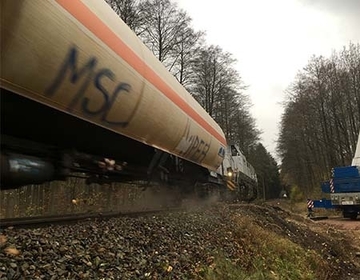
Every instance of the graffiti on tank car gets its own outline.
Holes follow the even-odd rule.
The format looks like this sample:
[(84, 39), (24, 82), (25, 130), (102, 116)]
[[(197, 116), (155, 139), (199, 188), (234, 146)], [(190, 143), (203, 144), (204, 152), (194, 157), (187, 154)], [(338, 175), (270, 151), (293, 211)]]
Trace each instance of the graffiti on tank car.
[(188, 149), (185, 153), (185, 156), (192, 160), (199, 162), (201, 162), (206, 156), (209, 150), (210, 146), (210, 144), (205, 142), (204, 140), (200, 138), (196, 135), (193, 135), (189, 137), (189, 142), (191, 143)]
[[(71, 112), (80, 105), (81, 110), (87, 115), (100, 116), (100, 120), (107, 124), (126, 127), (129, 122), (128, 120), (118, 121), (109, 119), (109, 113), (116, 102), (120, 95), (130, 93), (131, 89), (131, 84), (119, 81), (112, 92), (103, 85), (106, 80), (116, 83), (116, 79), (115, 75), (110, 69), (106, 68), (96, 69), (98, 62), (96, 57), (91, 57), (80, 67), (78, 59), (79, 51), (75, 46), (71, 46), (55, 78), (45, 92), (45, 96), (52, 97), (57, 93), (62, 85), (67, 82), (78, 85), (78, 89), (74, 92), (73, 96), (67, 105), (67, 110)], [(85, 96), (87, 90), (91, 85), (95, 87), (98, 95), (94, 96)]]
[(197, 135), (190, 135), (190, 127), (188, 124), (185, 135), (182, 139), (178, 145), (176, 149), (180, 151), (180, 156), (182, 156), (194, 161), (198, 162), (202, 162), (206, 156), (210, 148), (210, 143), (207, 142), (201, 138)]

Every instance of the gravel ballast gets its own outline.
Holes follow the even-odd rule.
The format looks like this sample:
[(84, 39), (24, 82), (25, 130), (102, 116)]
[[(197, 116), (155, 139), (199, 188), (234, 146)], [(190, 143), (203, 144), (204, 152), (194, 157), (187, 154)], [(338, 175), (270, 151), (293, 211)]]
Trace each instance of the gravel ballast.
[(201, 265), (211, 264), (214, 252), (221, 248), (230, 255), (234, 248), (231, 236), (231, 229), (226, 222), (226, 214), (217, 207), (205, 210), (167, 213), (130, 218), (126, 217), (95, 221), (86, 221), (68, 225), (57, 225), (39, 228), (27, 229), (20, 229), (8, 228), (2, 234), (7, 239), (0, 253), (0, 279), (146, 279), (160, 279), (164, 278), (177, 279), (193, 278)]
[[(0, 280), (11, 279), (179, 279), (207, 279), (207, 271), (218, 270), (219, 258), (229, 261), (241, 273), (256, 273), (255, 260), (263, 259), (262, 252), (266, 254), (269, 250), (266, 238), (260, 240), (253, 234), (262, 236), (262, 231), (270, 232), (276, 235), (277, 240), (286, 240), (303, 248), (304, 252), (316, 252), (326, 268), (330, 264), (333, 268), (331, 276), (325, 279), (338, 279), (342, 274), (350, 277), (345, 279), (355, 279), (359, 272), (353, 256), (348, 253), (353, 251), (351, 245), (344, 243), (344, 235), (334, 229), (326, 228), (323, 235), (320, 226), (309, 220), (298, 218), (293, 221), (292, 214), (277, 207), (246, 204), (233, 207), (222, 204), (216, 204), (179, 211), (154, 214), (148, 214), (135, 217), (124, 217), (49, 226), (38, 228), (7, 228), (0, 233)], [(257, 232), (248, 231), (255, 225)], [(273, 256), (272, 258), (281, 260), (281, 256)], [(242, 222), (247, 220), (250, 225)], [(317, 231), (312, 230), (316, 225)]]

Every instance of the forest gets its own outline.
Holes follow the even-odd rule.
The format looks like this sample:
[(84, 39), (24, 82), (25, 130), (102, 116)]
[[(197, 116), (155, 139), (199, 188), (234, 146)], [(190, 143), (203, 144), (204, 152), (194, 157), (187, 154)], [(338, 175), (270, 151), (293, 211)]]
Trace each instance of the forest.
[(342, 50), (333, 52), (331, 57), (315, 56), (311, 57), (306, 66), (299, 73), (288, 89), (280, 126), (280, 136), (278, 140), (278, 151), (282, 160), (281, 169), (283, 181), (290, 185), (295, 185), (306, 194), (310, 194), (319, 189), (319, 182), (330, 179), (332, 167), (350, 165), (354, 155), (360, 127), (360, 44), (349, 43), (348, 47), (344, 46)]
[(254, 167), (258, 175), (260, 199), (278, 198), (283, 187), (289, 192), (292, 187), (298, 187), (305, 196), (317, 191), (322, 180), (329, 179), (331, 167), (349, 164), (353, 155), (360, 126), (360, 46), (352, 43), (339, 52), (334, 52), (330, 58), (312, 57), (305, 68), (297, 75), (285, 93), (284, 110), (279, 126), (280, 130), (277, 146), (278, 161), (269, 153), (261, 142), (261, 131), (257, 128), (255, 120), (250, 113), (251, 101), (246, 92), (248, 86), (236, 69), (236, 60), (231, 53), (225, 51), (218, 45), (209, 45), (206, 41), (206, 32), (195, 30), (192, 26), (192, 18), (174, 2), (169, 0), (105, 0), (109, 5), (134, 32), (173, 75), (205, 109), (223, 129), (229, 143), (237, 143), (249, 161)]

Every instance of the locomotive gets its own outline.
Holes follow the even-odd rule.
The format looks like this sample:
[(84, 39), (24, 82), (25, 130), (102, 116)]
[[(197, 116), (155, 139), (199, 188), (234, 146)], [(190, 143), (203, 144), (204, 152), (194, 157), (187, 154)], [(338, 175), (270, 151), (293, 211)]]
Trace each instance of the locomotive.
[(250, 199), (254, 198), (257, 184), (256, 173), (236, 145), (228, 145), (223, 132), (219, 126), (104, 1), (56, 0), (43, 1), (39, 0), (25, 1), (1, 0), (1, 70), (0, 78), (1, 98), (1, 189), (16, 188), (25, 185), (65, 179), (71, 176), (83, 176), (88, 183), (100, 183), (146, 181), (160, 182), (187, 188), (196, 186), (221, 188), (237, 194), (245, 194)]

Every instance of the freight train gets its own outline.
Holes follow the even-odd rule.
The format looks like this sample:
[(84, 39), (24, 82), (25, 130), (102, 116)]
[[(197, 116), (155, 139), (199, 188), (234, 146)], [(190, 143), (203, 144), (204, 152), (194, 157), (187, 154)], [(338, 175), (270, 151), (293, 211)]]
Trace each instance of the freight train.
[(204, 189), (216, 186), (253, 199), (256, 193), (257, 174), (236, 145), (228, 145), (223, 132), (219, 126), (171, 74), (130, 29), (104, 1), (56, 0), (43, 1), (39, 0), (1, 0), (1, 190), (62, 179), (72, 176), (82, 176), (90, 183), (101, 183), (143, 181), (163, 182), (185, 188), (189, 186), (200, 186)]

